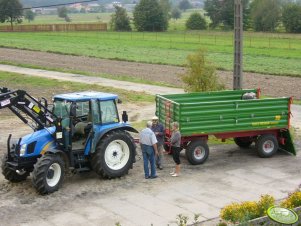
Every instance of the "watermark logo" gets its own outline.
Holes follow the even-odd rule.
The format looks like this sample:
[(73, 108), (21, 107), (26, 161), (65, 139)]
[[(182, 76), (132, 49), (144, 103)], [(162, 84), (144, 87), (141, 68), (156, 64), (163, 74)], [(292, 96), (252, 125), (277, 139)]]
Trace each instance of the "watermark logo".
[(267, 216), (268, 214), (269, 218), (278, 223), (285, 224), (293, 224), (297, 222), (298, 220), (298, 216), (293, 210), (285, 208), (279, 207), (278, 207), (272, 206), (274, 207), (270, 207), (267, 211)]

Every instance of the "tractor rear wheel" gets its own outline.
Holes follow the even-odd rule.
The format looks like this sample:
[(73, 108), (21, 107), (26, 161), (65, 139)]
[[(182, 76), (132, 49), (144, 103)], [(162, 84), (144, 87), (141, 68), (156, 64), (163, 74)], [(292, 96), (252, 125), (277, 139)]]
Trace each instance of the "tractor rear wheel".
[(102, 137), (98, 144), (96, 148), (96, 152), (92, 156), (91, 164), (94, 171), (99, 175), (104, 178), (113, 178), (120, 177), (128, 173), (128, 170), (132, 167), (135, 160), (136, 146), (134, 141), (130, 134), (122, 130), (113, 131), (108, 133)]
[(234, 141), (239, 147), (246, 148), (250, 147), (250, 146), (253, 142), (254, 141), (250, 138), (252, 137), (237, 137), (233, 139), (235, 140)]
[(38, 160), (34, 167), (34, 170), (32, 174), (32, 179), (34, 187), (35, 187), (40, 194), (45, 194), (52, 193), (58, 190), (62, 183), (64, 178), (65, 168), (65, 164), (61, 157), (59, 155), (51, 154), (46, 154), (39, 158)]
[(279, 145), (277, 140), (275, 136), (271, 134), (264, 134), (266, 135), (261, 135), (256, 142), (256, 148), (259, 156), (263, 158), (267, 158), (272, 156), (278, 151)]
[(5, 154), (2, 159), (1, 168), (2, 169), (2, 173), (4, 176), (8, 181), (16, 183), (19, 182), (26, 180), (26, 179), (29, 175), (31, 173), (27, 171), (17, 172), (9, 167), (7, 163), (8, 156)]
[(186, 155), (187, 159), (192, 165), (196, 165), (204, 163), (207, 159), (209, 155), (209, 148), (206, 142), (202, 140), (194, 140), (196, 141), (191, 141), (189, 145), (187, 147), (185, 155)]

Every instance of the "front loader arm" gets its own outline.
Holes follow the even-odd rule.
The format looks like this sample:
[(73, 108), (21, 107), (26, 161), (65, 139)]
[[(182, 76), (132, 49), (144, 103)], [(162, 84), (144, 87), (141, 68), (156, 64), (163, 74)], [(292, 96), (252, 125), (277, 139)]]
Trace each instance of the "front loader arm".
[[(26, 91), (22, 90), (16, 90), (12, 91), (6, 88), (0, 88), (0, 110), (6, 108), (10, 109), (10, 110), (26, 124), (28, 125), (35, 131), (45, 128), (48, 125), (52, 125), (57, 118), (57, 116), (47, 109), (47, 106), (45, 106), (27, 93)], [(32, 124), (29, 124), (31, 120)]]

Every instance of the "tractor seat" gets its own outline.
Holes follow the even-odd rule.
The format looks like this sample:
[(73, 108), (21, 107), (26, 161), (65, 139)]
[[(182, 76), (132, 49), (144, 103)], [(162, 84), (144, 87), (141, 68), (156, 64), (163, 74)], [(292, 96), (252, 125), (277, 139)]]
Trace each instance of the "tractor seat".
[(79, 122), (75, 125), (75, 134), (85, 135), (88, 133), (91, 128), (92, 122), (91, 124), (92, 119), (91, 114), (88, 114), (87, 121)]

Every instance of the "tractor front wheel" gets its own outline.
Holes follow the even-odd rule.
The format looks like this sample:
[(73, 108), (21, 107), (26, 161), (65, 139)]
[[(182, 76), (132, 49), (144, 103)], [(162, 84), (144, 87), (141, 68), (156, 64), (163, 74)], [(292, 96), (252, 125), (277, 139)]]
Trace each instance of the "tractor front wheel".
[(51, 154), (46, 154), (39, 158), (38, 160), (34, 167), (34, 169), (32, 179), (34, 187), (35, 187), (40, 194), (45, 194), (52, 193), (58, 190), (62, 183), (64, 178), (65, 168), (65, 164), (61, 157), (59, 155)]
[(132, 168), (135, 157), (135, 152), (136, 146), (133, 139), (130, 134), (122, 130), (119, 130), (110, 132), (102, 137), (97, 146), (96, 151), (92, 157), (91, 163), (94, 171), (99, 175), (104, 178), (113, 178), (120, 177), (128, 173), (128, 169)]
[(10, 168), (9, 167), (7, 163), (8, 158), (7, 154), (5, 154), (2, 159), (1, 170), (2, 168), (2, 173), (4, 176), (8, 181), (16, 183), (19, 182), (26, 180), (30, 173), (27, 171), (22, 171), (18, 172)]

